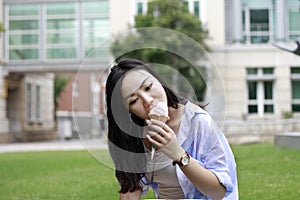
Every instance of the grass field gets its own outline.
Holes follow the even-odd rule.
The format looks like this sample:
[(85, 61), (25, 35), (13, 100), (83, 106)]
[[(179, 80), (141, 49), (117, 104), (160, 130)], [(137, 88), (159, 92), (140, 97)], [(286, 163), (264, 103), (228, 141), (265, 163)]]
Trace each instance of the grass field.
[[(109, 200), (118, 199), (118, 185), (114, 176), (114, 171), (100, 163), (95, 159), (86, 151), (50, 151), (44, 152), (8, 153), (0, 154), (0, 199), (8, 200), (27, 199), (94, 199)], [(241, 200), (248, 199), (267, 199), (298, 199), (300, 195), (300, 151), (274, 148), (272, 144), (251, 144), (251, 145), (232, 146), (238, 166), (238, 170), (239, 192)], [(153, 198), (153, 194), (151, 193), (144, 198)]]

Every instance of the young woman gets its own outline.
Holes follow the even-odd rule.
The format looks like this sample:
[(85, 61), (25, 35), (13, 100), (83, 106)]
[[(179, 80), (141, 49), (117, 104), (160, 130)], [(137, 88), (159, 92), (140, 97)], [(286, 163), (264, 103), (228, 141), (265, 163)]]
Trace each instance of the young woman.
[[(176, 95), (146, 64), (141, 61), (133, 59), (123, 59), (112, 68), (107, 80), (106, 87), (107, 114), (109, 127), (108, 131), (109, 149), (116, 168), (116, 176), (121, 187), (120, 194), (120, 199), (141, 199), (141, 196), (147, 192), (148, 186), (152, 187), (157, 198), (170, 199), (238, 199), (238, 192), (236, 172), (236, 166), (233, 154), (227, 141), (223, 134), (213, 121), (207, 112), (197, 105)], [(159, 102), (165, 102), (168, 106), (169, 120), (165, 123), (158, 120), (150, 119), (148, 115), (150, 111)], [(155, 151), (153, 161), (150, 157), (151, 147), (155, 147)]]

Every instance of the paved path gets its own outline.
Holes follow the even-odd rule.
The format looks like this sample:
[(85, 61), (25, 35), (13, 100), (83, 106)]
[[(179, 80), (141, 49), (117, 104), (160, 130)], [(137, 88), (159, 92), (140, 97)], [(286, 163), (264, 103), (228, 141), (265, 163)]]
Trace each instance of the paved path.
[(107, 149), (107, 145), (104, 140), (100, 139), (94, 139), (92, 140), (61, 140), (55, 141), (39, 142), (17, 143), (4, 144), (0, 144), (0, 153), (13, 152), (38, 151), (45, 151), (66, 150), (84, 150), (88, 148), (99, 149)]

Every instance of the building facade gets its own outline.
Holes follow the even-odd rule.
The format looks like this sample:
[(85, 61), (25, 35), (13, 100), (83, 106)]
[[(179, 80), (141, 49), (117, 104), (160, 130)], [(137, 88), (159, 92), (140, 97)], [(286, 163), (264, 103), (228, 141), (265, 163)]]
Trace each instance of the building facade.
[[(101, 94), (102, 87), (97, 86), (102, 84), (99, 75), (107, 65), (109, 56), (108, 47), (94, 48), (109, 36), (109, 1), (90, 1), (70, 0), (66, 1), (18, 0), (1, 0), (2, 22), (6, 30), (1, 36), (1, 74), (0, 85), (2, 93), (0, 100), (1, 109), (0, 116), (2, 142), (42, 140), (70, 137), (69, 132), (74, 130), (74, 116), (78, 117), (77, 123), (81, 123), (88, 118), (92, 118), (92, 114), (97, 115), (103, 112)], [(62, 76), (70, 78), (69, 82), (58, 107), (59, 112), (55, 113), (54, 94), (55, 77)], [(87, 126), (83, 132), (88, 132), (91, 128)], [(75, 100), (77, 104), (73, 104), (73, 96)], [(98, 98), (90, 98), (94, 95)], [(85, 101), (89, 101), (86, 107)], [(71, 114), (75, 111), (76, 115)]]

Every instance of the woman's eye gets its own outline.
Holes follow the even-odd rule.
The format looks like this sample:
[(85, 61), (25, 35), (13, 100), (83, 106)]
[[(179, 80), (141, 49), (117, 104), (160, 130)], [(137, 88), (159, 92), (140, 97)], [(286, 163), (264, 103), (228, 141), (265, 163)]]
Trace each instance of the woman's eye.
[(130, 105), (132, 105), (136, 103), (138, 99), (136, 97), (135, 99), (130, 101), (129, 104)]
[(150, 90), (153, 84), (154, 83), (150, 83), (145, 89), (145, 91), (146, 91)]

